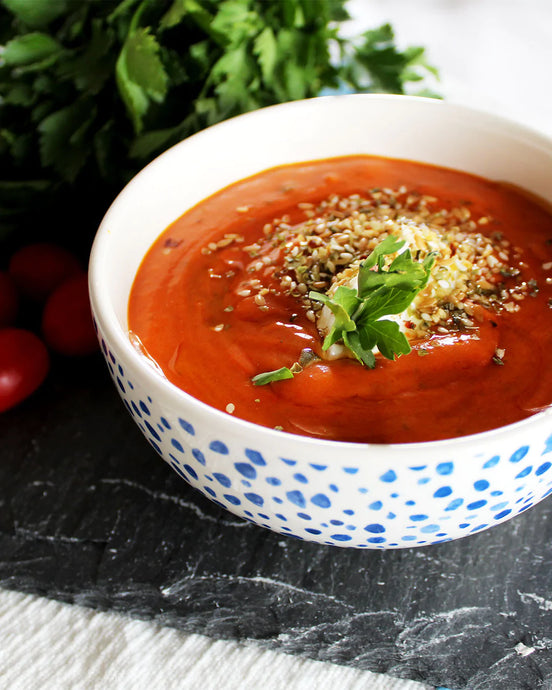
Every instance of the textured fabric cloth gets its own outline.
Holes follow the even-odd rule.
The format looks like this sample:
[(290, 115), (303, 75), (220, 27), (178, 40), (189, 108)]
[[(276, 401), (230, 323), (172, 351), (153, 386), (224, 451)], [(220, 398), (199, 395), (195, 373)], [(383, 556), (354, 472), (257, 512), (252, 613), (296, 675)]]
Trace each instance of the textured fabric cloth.
[[(101, 613), (14, 592), (0, 591), (0, 688), (14, 690), (161, 689), (244, 690), (260, 688), (267, 690), (329, 689), (427, 690), (428, 685), (264, 650), (257, 645), (213, 640), (113, 614)], [(349, 27), (351, 34), (391, 21), (400, 45), (425, 45), (429, 61), (440, 69), (441, 81), (434, 87), (449, 99), (505, 115), (552, 136), (552, 90), (548, 89), (549, 67), (552, 63), (552, 2), (546, 0), (366, 0), (351, 0), (349, 10), (355, 19)]]
[(256, 645), (214, 640), (198, 635), (188, 635), (143, 621), (133, 620), (117, 614), (98, 612), (25, 594), (0, 590), (0, 688), (7, 690), (220, 690), (332, 690), (337, 687), (341, 690), (427, 690), (429, 686), (418, 683), (265, 650)]

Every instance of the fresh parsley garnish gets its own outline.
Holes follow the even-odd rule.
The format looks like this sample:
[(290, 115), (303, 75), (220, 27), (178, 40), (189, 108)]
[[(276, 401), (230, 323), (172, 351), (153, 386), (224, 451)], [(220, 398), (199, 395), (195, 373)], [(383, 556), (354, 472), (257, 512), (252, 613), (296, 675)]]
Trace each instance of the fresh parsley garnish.
[(72, 0), (0, 0), (0, 236), (9, 230), (22, 232), (21, 217), (34, 228), (33, 218), (42, 220), (45, 204), (56, 213), (56, 222), (48, 231), (74, 236), (76, 210), (90, 207), (89, 224), (79, 223), (79, 233), (92, 235), (112, 196), (148, 161), (173, 144), (203, 128), (230, 117), (268, 105), (335, 92), (411, 92), (416, 85), (422, 90), (433, 82), (435, 71), (425, 60), (423, 47), (398, 49), (389, 23), (352, 38), (341, 36), (340, 25), (348, 19), (347, 0), (155, 0), (103, 0), (99, 2), (76, 2)]
[(391, 360), (403, 354), (408, 354), (411, 350), (408, 340), (396, 322), (383, 317), (402, 313), (412, 302), (418, 293), (427, 285), (435, 258), (434, 253), (428, 253), (422, 262), (414, 261), (409, 248), (399, 253), (389, 266), (385, 268), (385, 257), (400, 251), (406, 243), (390, 235), (378, 245), (360, 266), (357, 289), (340, 285), (332, 296), (311, 291), (308, 297), (325, 305), (334, 314), (334, 322), (323, 343), (323, 351), (340, 341), (349, 348), (360, 362), (371, 369), (375, 367), (376, 359), (373, 350), (375, 346), (383, 356)]
[[(403, 313), (420, 291), (427, 285), (435, 259), (435, 253), (429, 252), (421, 262), (413, 259), (409, 249), (404, 250), (393, 259), (387, 268), (385, 257), (401, 251), (406, 243), (389, 234), (362, 263), (359, 270), (357, 289), (340, 285), (332, 296), (314, 291), (309, 292), (309, 298), (322, 303), (332, 312), (334, 319), (331, 329), (324, 339), (322, 349), (326, 350), (339, 341), (349, 348), (360, 362), (369, 368), (375, 368), (376, 358), (373, 351), (375, 346), (383, 356), (391, 360), (403, 354), (408, 354), (411, 350), (408, 340), (396, 322), (382, 317)], [(256, 375), (252, 380), (255, 385), (263, 385), (276, 381), (293, 378), (294, 372), (285, 366), (277, 370)]]

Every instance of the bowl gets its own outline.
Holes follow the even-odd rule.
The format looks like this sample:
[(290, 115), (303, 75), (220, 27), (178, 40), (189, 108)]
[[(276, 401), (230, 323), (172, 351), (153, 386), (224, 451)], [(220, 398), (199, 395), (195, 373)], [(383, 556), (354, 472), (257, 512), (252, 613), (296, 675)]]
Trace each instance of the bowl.
[(315, 98), (266, 108), (220, 123), (179, 143), (152, 162), (127, 185), (108, 210), (97, 232), (90, 257), (89, 278), (91, 304), (99, 339), (111, 377), (130, 415), (154, 449), (185, 481), (221, 507), (257, 525), (295, 538), (342, 547), (386, 549), (428, 545), (464, 537), (499, 524), (527, 510), (552, 492), (552, 411), (548, 408), (520, 422), (479, 434), (435, 442), (381, 445), (318, 440), (261, 427), (212, 408), (172, 385), (133, 347), (128, 337), (127, 304), (134, 276), (148, 248), (168, 225), (194, 204), (231, 183), (277, 165), (349, 154), (365, 153), (430, 163), (516, 184), (552, 203), (552, 140), (499, 117), (446, 102), (415, 97), (378, 95), (346, 95)]

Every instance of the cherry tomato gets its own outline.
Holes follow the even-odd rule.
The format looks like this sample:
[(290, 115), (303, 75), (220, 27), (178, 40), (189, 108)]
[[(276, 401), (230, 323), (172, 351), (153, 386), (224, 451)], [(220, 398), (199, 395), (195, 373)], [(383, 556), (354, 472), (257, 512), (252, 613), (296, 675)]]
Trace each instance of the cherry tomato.
[(18, 250), (12, 255), (9, 265), (8, 270), (22, 293), (26, 296), (37, 301), (44, 301), (52, 291), (68, 278), (83, 272), (79, 261), (71, 252), (57, 245), (45, 242), (27, 245)]
[(18, 295), (16, 286), (13, 280), (9, 274), (5, 272), (0, 272), (0, 328), (12, 325), (17, 315), (18, 307)]
[(45, 379), (49, 369), (49, 357), (47, 349), (43, 342), (33, 333), (27, 330), (16, 328), (6, 328), (0, 330), (0, 412), (7, 410), (21, 402), (35, 391)]
[(98, 349), (98, 343), (93, 324), (89, 301), (87, 279), (86, 273), (69, 279), (60, 285), (49, 297), (44, 308), (42, 318), (42, 331), (45, 340), (52, 350), (62, 355), (77, 356), (90, 354)]

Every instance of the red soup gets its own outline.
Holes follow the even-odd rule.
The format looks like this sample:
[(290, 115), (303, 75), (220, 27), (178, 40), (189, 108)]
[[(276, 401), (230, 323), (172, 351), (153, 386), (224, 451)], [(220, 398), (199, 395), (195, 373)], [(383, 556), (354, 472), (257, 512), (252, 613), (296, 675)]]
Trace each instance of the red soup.
[(547, 372), (552, 345), (552, 214), (540, 203), (510, 187), (464, 173), (413, 162), (365, 156), (350, 156), (278, 167), (227, 187), (185, 213), (156, 240), (139, 269), (129, 299), (129, 335), (138, 348), (157, 363), (168, 379), (189, 394), (222, 411), (264, 426), (319, 438), (358, 442), (399, 443), (444, 439), (488, 430), (526, 418), (552, 403), (552, 377)]

